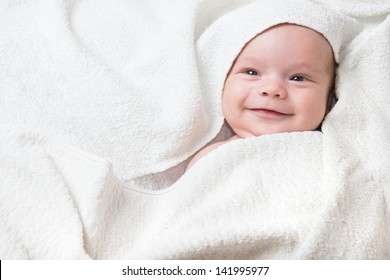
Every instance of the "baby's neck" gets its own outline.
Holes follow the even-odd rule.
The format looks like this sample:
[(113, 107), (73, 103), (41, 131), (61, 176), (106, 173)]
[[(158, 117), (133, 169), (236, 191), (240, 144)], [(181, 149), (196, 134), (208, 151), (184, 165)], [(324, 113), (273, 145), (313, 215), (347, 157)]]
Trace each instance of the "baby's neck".
[(235, 140), (240, 139), (242, 138), (237, 135), (233, 135), (232, 137), (227, 140), (227, 142), (228, 142)]

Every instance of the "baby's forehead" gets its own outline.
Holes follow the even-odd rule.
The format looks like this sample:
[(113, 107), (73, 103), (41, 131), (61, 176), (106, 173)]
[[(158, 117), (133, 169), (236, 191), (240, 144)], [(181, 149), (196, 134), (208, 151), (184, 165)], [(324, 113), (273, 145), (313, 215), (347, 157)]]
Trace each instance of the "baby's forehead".
[(272, 27), (258, 34), (246, 43), (237, 57), (241, 57), (241, 59), (249, 59), (253, 56), (260, 56), (264, 54), (269, 55), (277, 54), (279, 53), (284, 55), (291, 54), (292, 58), (295, 56), (309, 57), (314, 55), (319, 57), (324, 56), (334, 59), (333, 51), (332, 47), (326, 38), (322, 34), (315, 30), (304, 26), (292, 24), (280, 24)]
[(323, 34), (316, 30), (312, 28), (305, 26), (296, 24), (285, 23), (281, 24), (275, 25), (259, 33), (252, 39), (247, 43), (249, 45), (252, 41), (264, 39), (264, 40), (268, 39), (273, 40), (280, 40), (287, 44), (296, 40), (299, 40), (303, 42), (316, 42), (314, 43), (324, 44), (328, 46), (332, 49), (332, 47), (328, 40)]

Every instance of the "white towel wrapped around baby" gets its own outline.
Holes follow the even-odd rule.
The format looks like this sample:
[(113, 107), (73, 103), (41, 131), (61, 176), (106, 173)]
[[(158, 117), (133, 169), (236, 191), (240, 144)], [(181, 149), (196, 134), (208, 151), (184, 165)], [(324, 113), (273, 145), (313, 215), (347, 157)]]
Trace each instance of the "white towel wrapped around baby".
[[(29, 5), (4, 1), (0, 6), (2, 13), (0, 28), (1, 137), (0, 172), (0, 226), (1, 258), (57, 259), (61, 258), (136, 259), (240, 259), (257, 258), (298, 259), (307, 258), (378, 259), (390, 257), (389, 173), (390, 116), (388, 112), (390, 86), (389, 17), (390, 7), (387, 2), (372, 4), (372, 13), (359, 18), (358, 5), (351, 5), (350, 13), (355, 20), (306, 1), (247, 1), (243, 2), (195, 1), (156, 3), (152, 1), (133, 3), (117, 0), (118, 6), (105, 1), (58, 1), (37, 1)], [(339, 100), (325, 120), (321, 132), (285, 133), (238, 140), (222, 146), (202, 159), (182, 177), (186, 160), (215, 136), (221, 128), (223, 119), (220, 109), (220, 100), (224, 79), (235, 57), (247, 41), (265, 28), (282, 20), (323, 26), (323, 17), (346, 24), (334, 24), (327, 32), (343, 34), (336, 90)], [(364, 24), (362, 33), (353, 28), (357, 20)], [(339, 5), (339, 10), (348, 11), (348, 5)], [(339, 31), (339, 26), (353, 26)], [(145, 190), (168, 187), (161, 190)]]

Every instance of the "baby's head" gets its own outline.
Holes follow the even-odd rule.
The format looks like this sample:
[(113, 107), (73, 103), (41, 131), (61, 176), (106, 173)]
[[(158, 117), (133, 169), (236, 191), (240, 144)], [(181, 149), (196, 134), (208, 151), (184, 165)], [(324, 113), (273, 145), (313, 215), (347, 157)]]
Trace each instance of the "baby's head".
[(315, 130), (319, 127), (325, 115), (329, 109), (334, 90), (335, 62), (332, 47), (323, 35), (312, 29), (300, 25), (290, 24), (282, 24), (271, 27), (259, 34), (244, 47), (238, 56), (229, 72), (225, 82), (222, 99), (222, 109), (226, 120), (235, 133), (242, 138), (282, 132), (305, 131)]
[(333, 96), (334, 72), (334, 61), (341, 63), (344, 56), (348, 51), (348, 44), (361, 30), (361, 26), (356, 19), (311, 0), (296, 0), (292, 1), (276, 0), (255, 0), (222, 16), (205, 30), (199, 38), (196, 45), (199, 72), (201, 76), (204, 111), (205, 115), (210, 116), (211, 131), (221, 130), (221, 135), (231, 135), (223, 124), (225, 118), (239, 137), (243, 137), (281, 132), (314, 130), (321, 126), (326, 132), (326, 121), (322, 123), (323, 118), (330, 107), (328, 101)]

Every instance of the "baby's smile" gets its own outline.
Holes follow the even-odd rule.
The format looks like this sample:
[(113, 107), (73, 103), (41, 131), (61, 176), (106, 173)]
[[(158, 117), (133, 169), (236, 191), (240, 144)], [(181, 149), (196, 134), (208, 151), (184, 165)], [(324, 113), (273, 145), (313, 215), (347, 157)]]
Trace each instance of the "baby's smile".
[(261, 108), (255, 108), (251, 109), (248, 109), (259, 117), (263, 119), (276, 120), (280, 120), (292, 115), (293, 114), (288, 114), (278, 110), (269, 109)]

